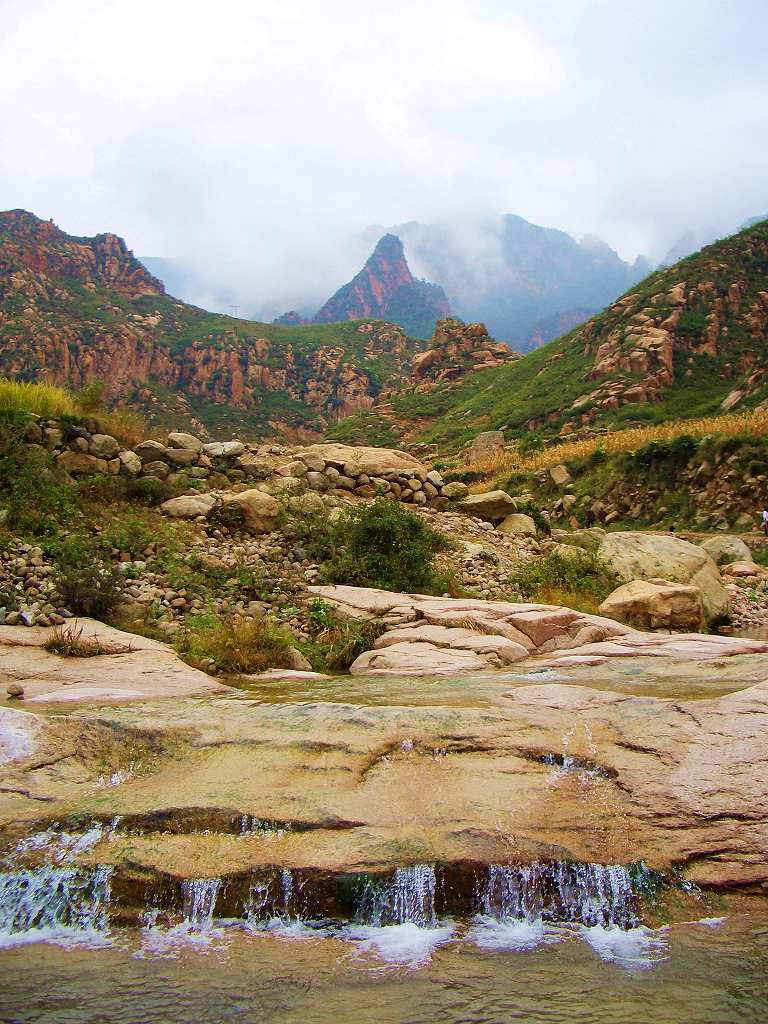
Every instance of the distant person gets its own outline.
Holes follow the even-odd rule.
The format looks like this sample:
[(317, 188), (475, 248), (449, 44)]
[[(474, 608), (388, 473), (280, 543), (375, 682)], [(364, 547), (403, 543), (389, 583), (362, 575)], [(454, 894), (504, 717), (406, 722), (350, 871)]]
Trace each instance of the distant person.
[(584, 517), (585, 525), (588, 529), (594, 526), (596, 517), (594, 511), (590, 508), (588, 508), (585, 513)]
[(766, 536), (768, 536), (768, 509), (764, 508), (762, 512), (762, 520), (763, 530)]

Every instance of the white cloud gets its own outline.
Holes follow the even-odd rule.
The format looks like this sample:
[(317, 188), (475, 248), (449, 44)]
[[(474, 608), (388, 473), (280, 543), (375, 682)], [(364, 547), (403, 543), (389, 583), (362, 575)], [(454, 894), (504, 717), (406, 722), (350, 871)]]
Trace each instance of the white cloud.
[(484, 214), (509, 211), (577, 235), (595, 231), (629, 258), (639, 251), (661, 251), (684, 230), (713, 223), (722, 230), (768, 208), (768, 68), (763, 52), (768, 10), (762, 0), (643, 0), (611, 4), (601, 0), (393, 0), (322, 0), (133, 0), (0, 0), (4, 26), (0, 52), (0, 208), (24, 206), (78, 234), (115, 229), (140, 253), (184, 256), (202, 265), (215, 283), (230, 281), (249, 302), (323, 296), (357, 269), (365, 249), (351, 241), (365, 224), (423, 220), (463, 225), (469, 242)]

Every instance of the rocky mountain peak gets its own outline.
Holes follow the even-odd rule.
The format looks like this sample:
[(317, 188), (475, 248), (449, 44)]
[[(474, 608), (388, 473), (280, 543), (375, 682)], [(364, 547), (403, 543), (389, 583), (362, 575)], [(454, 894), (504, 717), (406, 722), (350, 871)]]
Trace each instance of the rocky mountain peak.
[(401, 325), (410, 334), (417, 337), (429, 337), (438, 319), (450, 314), (450, 305), (442, 287), (415, 278), (408, 265), (402, 241), (395, 234), (385, 234), (379, 241), (362, 269), (352, 280), (337, 291), (316, 314), (315, 322), (337, 322), (368, 317), (388, 320)]

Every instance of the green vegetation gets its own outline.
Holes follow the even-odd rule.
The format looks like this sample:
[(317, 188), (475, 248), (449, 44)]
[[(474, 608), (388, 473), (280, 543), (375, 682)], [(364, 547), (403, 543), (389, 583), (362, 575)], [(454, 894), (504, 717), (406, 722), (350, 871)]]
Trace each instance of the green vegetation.
[(72, 522), (77, 510), (77, 489), (65, 480), (57, 470), (51, 456), (41, 448), (31, 448), (24, 443), (26, 426), (23, 421), (12, 417), (0, 417), (0, 506), (7, 510), (7, 527), (20, 535), (43, 538), (57, 535), (61, 527)]
[(105, 620), (122, 600), (122, 579), (116, 568), (103, 556), (101, 551), (90, 536), (84, 533), (73, 533), (53, 546), (56, 571), (56, 587), (65, 607), (75, 614)]
[(315, 599), (310, 606), (309, 612), (310, 640), (302, 646), (302, 651), (317, 671), (335, 673), (346, 672), (358, 656), (372, 648), (376, 639), (388, 628), (381, 623), (369, 620), (360, 620), (343, 618), (335, 613), (323, 599)]
[(176, 648), (181, 657), (193, 666), (228, 674), (248, 674), (260, 672), (270, 668), (289, 668), (293, 662), (291, 654), (293, 639), (288, 632), (269, 618), (250, 620), (226, 619), (211, 613), (190, 617), (176, 643)]
[(595, 614), (603, 600), (618, 586), (617, 578), (608, 565), (594, 553), (573, 547), (573, 554), (562, 554), (556, 551), (522, 564), (510, 577), (510, 582), (519, 593), (523, 599), (548, 604), (562, 605), (580, 611)]
[(45, 650), (63, 657), (93, 657), (107, 654), (126, 653), (132, 649), (126, 646), (112, 647), (106, 647), (93, 637), (83, 639), (83, 627), (76, 628), (72, 626), (66, 627), (54, 627), (43, 645)]
[(58, 418), (74, 415), (75, 408), (72, 396), (64, 389), (53, 385), (0, 378), (0, 416), (23, 413), (36, 415), (45, 418)]
[(334, 528), (335, 551), (325, 568), (329, 582), (406, 592), (441, 593), (447, 583), (434, 571), (434, 555), (448, 546), (447, 539), (400, 503), (389, 498), (379, 497), (370, 505), (363, 505), (344, 511)]

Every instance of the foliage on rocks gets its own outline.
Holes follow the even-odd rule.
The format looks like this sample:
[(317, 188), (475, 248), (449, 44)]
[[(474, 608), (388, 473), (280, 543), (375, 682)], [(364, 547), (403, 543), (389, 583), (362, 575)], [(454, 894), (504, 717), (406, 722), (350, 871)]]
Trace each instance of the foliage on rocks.
[(388, 627), (379, 622), (366, 619), (351, 619), (338, 616), (323, 599), (315, 599), (310, 603), (309, 612), (310, 640), (301, 647), (316, 671), (345, 672), (360, 655), (373, 647), (374, 642)]
[(268, 617), (250, 620), (227, 619), (213, 614), (190, 617), (176, 642), (176, 649), (184, 660), (196, 667), (228, 674), (248, 674), (260, 672), (270, 668), (286, 668), (291, 666), (293, 639), (289, 633)]
[(118, 571), (103, 555), (99, 547), (86, 533), (74, 533), (52, 546), (56, 572), (56, 588), (64, 606), (75, 614), (105, 620), (120, 602), (122, 597), (122, 580)]
[(0, 419), (0, 505), (8, 511), (8, 525), (18, 534), (42, 537), (55, 535), (63, 524), (70, 522), (76, 511), (76, 488), (62, 479), (49, 454), (43, 449), (24, 444), (24, 425), (16, 419), (4, 417)]
[(449, 547), (447, 539), (398, 502), (380, 496), (372, 503), (344, 511), (334, 527), (335, 552), (326, 565), (326, 576), (330, 582), (404, 592), (440, 593), (444, 590), (444, 582), (436, 572), (433, 561), (435, 554)]
[(560, 605), (595, 615), (600, 604), (618, 586), (618, 579), (609, 566), (593, 552), (575, 549), (572, 554), (564, 555), (556, 551), (539, 558), (523, 563), (510, 577), (510, 582), (523, 599), (541, 603)]

